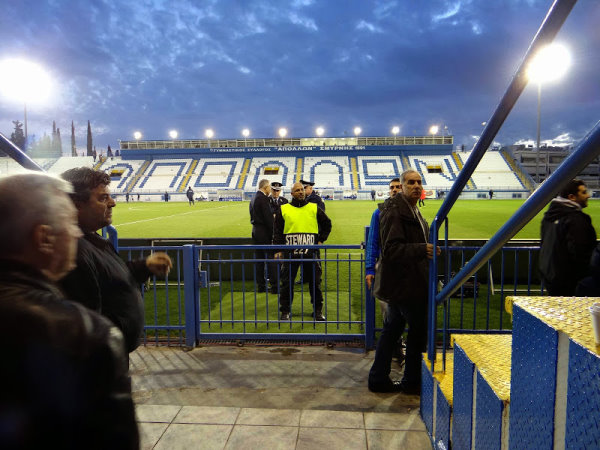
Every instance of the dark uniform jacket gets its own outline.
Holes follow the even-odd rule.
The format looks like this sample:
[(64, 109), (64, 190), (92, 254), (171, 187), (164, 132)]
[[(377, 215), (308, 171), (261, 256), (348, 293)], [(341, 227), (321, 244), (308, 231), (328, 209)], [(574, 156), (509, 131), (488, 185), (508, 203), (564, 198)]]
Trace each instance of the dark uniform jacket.
[(102, 449), (139, 448), (139, 439), (131, 393), (131, 387), (122, 334), (107, 319), (80, 305), (66, 301), (56, 287), (40, 272), (33, 268), (14, 261), (0, 260), (0, 316), (3, 322), (0, 328), (0, 350), (3, 360), (0, 378), (0, 449), (21, 448)]
[(276, 198), (272, 197), (269, 198), (270, 202), (271, 210), (273, 214), (274, 215), (275, 215), (277, 211), (281, 208), (281, 206), (288, 203), (288, 200), (280, 195), (280, 196)]
[(252, 237), (254, 244), (272, 244), (273, 228), (273, 214), (271, 210), (269, 197), (259, 190), (251, 201), (249, 206), (250, 220), (253, 226), (252, 233)]
[(88, 233), (78, 240), (77, 267), (61, 281), (61, 285), (68, 299), (75, 301), (109, 318), (124, 334), (126, 349), (129, 353), (138, 347), (144, 324), (144, 309), (141, 294), (141, 285), (151, 274), (146, 265), (145, 260), (123, 262), (110, 242), (95, 233)]
[(541, 225), (541, 245), (539, 257), (540, 272), (550, 294), (554, 296), (573, 296), (577, 282), (588, 275), (590, 259), (592, 252), (596, 245), (596, 233), (589, 216), (581, 211), (580, 207), (573, 202), (559, 197), (552, 200), (550, 206), (544, 215)]
[(377, 298), (392, 304), (405, 304), (411, 302), (426, 302), (428, 290), (428, 273), (429, 265), (426, 248), (429, 231), (428, 224), (409, 203), (404, 194), (398, 193), (395, 197), (387, 199), (380, 214), (380, 221), (379, 225), (381, 257), (376, 267), (374, 293)]
[(307, 202), (316, 203), (319, 209), (320, 209), (325, 212), (325, 206), (324, 202), (320, 196), (313, 191), (306, 199)]

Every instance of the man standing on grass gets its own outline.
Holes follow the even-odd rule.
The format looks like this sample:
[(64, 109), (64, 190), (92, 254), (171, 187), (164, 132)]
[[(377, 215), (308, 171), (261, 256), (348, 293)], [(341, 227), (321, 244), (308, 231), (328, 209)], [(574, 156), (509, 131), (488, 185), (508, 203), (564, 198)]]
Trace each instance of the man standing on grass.
[(171, 258), (164, 252), (154, 252), (146, 258), (135, 261), (123, 262), (110, 242), (97, 234), (98, 230), (112, 223), (112, 211), (116, 204), (109, 191), (110, 178), (107, 173), (84, 167), (67, 170), (60, 176), (73, 184), (74, 192), (71, 197), (78, 211), (78, 222), (84, 236), (78, 240), (77, 267), (61, 281), (63, 289), (69, 299), (78, 302), (107, 317), (123, 332), (126, 349), (129, 353), (137, 348), (144, 327), (144, 310), (140, 287), (151, 275), (166, 276), (172, 266)]
[[(331, 221), (324, 212), (314, 203), (307, 203), (303, 183), (299, 182), (293, 185), (291, 193), (293, 198), (290, 203), (282, 205), (275, 217), (274, 244), (299, 246), (306, 245), (319, 245), (326, 241), (331, 231), (332, 226)], [(314, 320), (321, 321), (326, 320), (322, 312), (323, 304), (323, 295), (321, 289), (321, 278), (322, 272), (320, 262), (311, 260), (318, 258), (318, 250), (297, 248), (288, 256), (298, 262), (287, 262), (283, 264), (280, 289), (280, 320), (289, 320), (294, 291), (293, 281), (297, 274), (299, 268), (301, 268), (301, 280), (308, 280)], [(279, 259), (284, 257), (284, 252), (279, 252), (274, 256)], [(309, 260), (304, 263), (303, 259)]]
[[(421, 355), (426, 349), (427, 337), (428, 259), (433, 258), (434, 251), (440, 254), (440, 249), (428, 242), (429, 227), (417, 206), (423, 189), (421, 177), (415, 170), (409, 169), (402, 173), (401, 178), (402, 192), (385, 201), (380, 217), (380, 231), (381, 263), (376, 272), (375, 288), (375, 297), (388, 302), (388, 313), (377, 346), (374, 362), (369, 373), (368, 388), (374, 392), (403, 392), (407, 394), (419, 394), (421, 379)], [(406, 349), (405, 369), (402, 381), (392, 381), (390, 377), (392, 357), (405, 319), (409, 325)]]
[[(262, 179), (259, 183), (259, 188), (249, 205), (250, 221), (252, 225), (252, 240), (254, 245), (268, 245), (272, 244), (273, 234), (273, 215), (269, 195), (271, 192), (271, 185), (268, 179)], [(267, 288), (267, 279), (270, 279), (271, 288), (271, 292), (276, 293), (276, 274), (272, 267), (273, 263), (266, 263), (272, 256), (271, 252), (267, 250), (256, 250), (255, 254), (258, 261), (256, 265), (256, 284), (257, 292), (266, 292)], [(264, 269), (267, 264), (267, 270)]]
[[(380, 256), (380, 243), (379, 239), (380, 221), (380, 214), (384, 204), (380, 203), (372, 215), (369, 229), (368, 242), (366, 250), (366, 262), (365, 260), (366, 274), (365, 278), (368, 289), (372, 289), (375, 276), (376, 263)], [(392, 198), (402, 190), (399, 178), (393, 178), (389, 184), (389, 197)], [(404, 362), (404, 354), (402, 346), (402, 338), (399, 338), (396, 348), (394, 352), (400, 364)], [(388, 306), (386, 302), (379, 300), (383, 321), (386, 321)], [(400, 334), (404, 333), (405, 321), (400, 321), (399, 326), (402, 330)]]
[(596, 232), (592, 225), (590, 216), (582, 212), (587, 205), (590, 196), (583, 181), (575, 178), (567, 184), (551, 202), (550, 206), (544, 215), (541, 225), (541, 246), (539, 256), (539, 262), (540, 272), (546, 288), (551, 296), (573, 296), (578, 282), (588, 275), (590, 260), (593, 251), (596, 245)]
[(314, 182), (300, 180), (300, 183), (304, 186), (305, 192), (305, 197), (307, 202), (317, 204), (318, 207), (325, 212), (325, 206), (324, 202), (320, 196), (314, 191)]

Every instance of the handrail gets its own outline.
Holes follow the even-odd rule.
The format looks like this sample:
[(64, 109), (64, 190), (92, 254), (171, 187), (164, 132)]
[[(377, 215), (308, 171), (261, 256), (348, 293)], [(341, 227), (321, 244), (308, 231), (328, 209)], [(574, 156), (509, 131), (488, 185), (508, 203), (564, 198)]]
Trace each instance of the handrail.
[(41, 166), (40, 166), (20, 149), (12, 142), (1, 133), (0, 134), (0, 150), (4, 151), (4, 152), (23, 167), (27, 169), (38, 171), (44, 171)]
[[(438, 229), (447, 218), (449, 212), (459, 196), (518, 99), (528, 83), (527, 68), (539, 50), (551, 42), (559, 31), (575, 4), (577, 0), (555, 0), (528, 48), (522, 61), (500, 102), (488, 122), (468, 159), (432, 222), (430, 232), (430, 242), (436, 243), (438, 239)], [(449, 295), (450, 290), (466, 280), (471, 275), (465, 275), (467, 271), (471, 271), (475, 263), (475, 258), (460, 271), (442, 291), (437, 297), (437, 258), (434, 251), (434, 256), (430, 263), (429, 272), (428, 317), (428, 357), (430, 361), (432, 371), (434, 370), (436, 347), (435, 343), (437, 316), (436, 305), (447, 298), (440, 294)], [(536, 203), (526, 202), (532, 210), (548, 195), (555, 192), (550, 186), (533, 198)], [(500, 242), (504, 235), (511, 232), (503, 231), (506, 226), (502, 228), (503, 234), (493, 242)], [(535, 214), (530, 217), (525, 210), (524, 217), (530, 220)], [(506, 225), (516, 226), (511, 218)], [(476, 256), (486, 249), (487, 256), (487, 244)], [(551, 178), (557, 180), (556, 171)], [(561, 171), (571, 173), (570, 169)], [(572, 166), (579, 167), (576, 162)], [(482, 261), (480, 256), (476, 262)]]

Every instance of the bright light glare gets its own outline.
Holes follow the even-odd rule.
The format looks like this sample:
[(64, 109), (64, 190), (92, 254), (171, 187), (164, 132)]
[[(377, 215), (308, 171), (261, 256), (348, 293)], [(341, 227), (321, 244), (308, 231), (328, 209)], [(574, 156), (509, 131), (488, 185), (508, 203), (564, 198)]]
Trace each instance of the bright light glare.
[(362, 131), (361, 127), (356, 126), (353, 130), (355, 136), (361, 135)]
[(530, 65), (527, 72), (529, 79), (536, 82), (544, 82), (557, 80), (564, 75), (570, 66), (571, 62), (571, 55), (567, 48), (561, 44), (552, 44), (540, 50)]
[(52, 91), (52, 80), (45, 70), (39, 65), (29, 61), (18, 59), (6, 59), (0, 62), (0, 95), (14, 101), (29, 104), (41, 104), (47, 101)]
[(250, 134), (250, 130), (247, 128), (246, 128), (242, 130), (242, 134), (246, 139)]
[(393, 126), (391, 130), (392, 134), (397, 135), (399, 133), (400, 129), (398, 126)]
[(288, 130), (285, 128), (280, 128), (278, 131), (279, 136), (282, 138), (284, 138), (287, 134)]
[(322, 126), (318, 126), (315, 131), (318, 137), (323, 136), (323, 135), (325, 131), (323, 127)]
[(138, 140), (142, 138), (142, 133), (139, 131), (135, 131), (133, 135), (136, 140)]
[(178, 136), (178, 132), (175, 130), (171, 130), (169, 131), (169, 135), (172, 139), (176, 139)]
[(205, 132), (205, 136), (209, 139), (213, 138), (214, 136), (214, 131), (211, 129), (206, 129)]
[(429, 133), (433, 135), (435, 135), (437, 134), (439, 130), (439, 126), (435, 125), (432, 125), (429, 130)]

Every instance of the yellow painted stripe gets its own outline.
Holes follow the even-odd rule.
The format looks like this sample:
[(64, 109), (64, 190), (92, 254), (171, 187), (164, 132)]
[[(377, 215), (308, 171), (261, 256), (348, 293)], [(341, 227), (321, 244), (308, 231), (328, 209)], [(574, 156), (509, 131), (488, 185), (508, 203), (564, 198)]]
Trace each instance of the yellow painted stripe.
[(296, 173), (295, 182), (299, 182), (301, 180), (303, 171), (303, 158), (299, 157), (297, 159)]
[(351, 157), (350, 162), (351, 160), (352, 180), (353, 178), (354, 189), (357, 190), (361, 187), (359, 185), (358, 168), (357, 161), (356, 157)]
[(189, 179), (192, 175), (198, 163), (198, 160), (193, 160), (180, 186), (178, 190), (180, 192), (184, 192), (189, 180)]
[(247, 175), (248, 169), (250, 165), (251, 160), (249, 159), (245, 159), (243, 167), (242, 172), (238, 181), (237, 189), (242, 189), (244, 185)]

